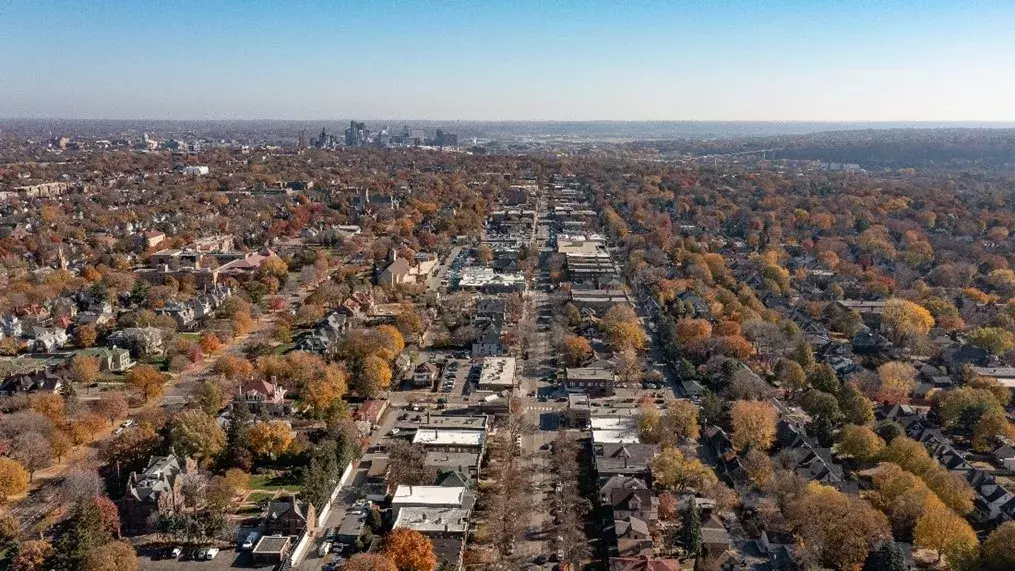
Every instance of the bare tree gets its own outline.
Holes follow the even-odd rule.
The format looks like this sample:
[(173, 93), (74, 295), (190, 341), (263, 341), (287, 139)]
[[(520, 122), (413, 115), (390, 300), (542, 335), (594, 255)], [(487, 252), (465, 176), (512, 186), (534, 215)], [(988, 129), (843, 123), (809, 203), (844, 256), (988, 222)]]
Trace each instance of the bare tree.
[(29, 472), (32, 478), (37, 470), (48, 467), (52, 461), (52, 450), (49, 441), (43, 435), (33, 431), (17, 435), (12, 442), (10, 456), (22, 464)]
[(102, 489), (102, 483), (97, 472), (83, 467), (74, 467), (66, 473), (60, 485), (59, 495), (63, 503), (68, 504), (72, 504), (80, 500), (89, 499), (99, 495)]

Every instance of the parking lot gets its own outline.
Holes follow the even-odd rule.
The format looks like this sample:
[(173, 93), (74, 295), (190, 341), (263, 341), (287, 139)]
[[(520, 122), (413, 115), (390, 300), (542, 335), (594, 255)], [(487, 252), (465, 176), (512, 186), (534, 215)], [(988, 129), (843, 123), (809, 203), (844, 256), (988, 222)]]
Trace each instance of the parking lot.
[(221, 549), (213, 560), (195, 560), (193, 553), (198, 550), (194, 548), (186, 548), (180, 558), (164, 557), (163, 548), (143, 548), (138, 549), (139, 562), (140, 568), (146, 571), (168, 571), (184, 569), (198, 569), (208, 571), (219, 569), (253, 568), (272, 569), (273, 565), (264, 565), (257, 567), (252, 566), (250, 553), (246, 551), (237, 551), (234, 547)]

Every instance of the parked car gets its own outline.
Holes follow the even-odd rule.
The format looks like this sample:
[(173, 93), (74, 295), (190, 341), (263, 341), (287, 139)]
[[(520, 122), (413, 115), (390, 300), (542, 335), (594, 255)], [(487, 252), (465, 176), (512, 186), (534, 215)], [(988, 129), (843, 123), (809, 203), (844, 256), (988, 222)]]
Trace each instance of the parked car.
[(168, 556), (174, 559), (178, 558), (182, 555), (183, 551), (182, 547), (178, 546), (172, 548), (169, 552)]
[(260, 532), (254, 531), (249, 533), (241, 545), (241, 549), (245, 550), (249, 550), (253, 549), (257, 542), (260, 538)]
[(214, 548), (211, 548), (207, 549), (204, 559), (206, 560), (210, 560), (214, 559), (217, 554), (221, 551), (217, 548), (212, 547)]

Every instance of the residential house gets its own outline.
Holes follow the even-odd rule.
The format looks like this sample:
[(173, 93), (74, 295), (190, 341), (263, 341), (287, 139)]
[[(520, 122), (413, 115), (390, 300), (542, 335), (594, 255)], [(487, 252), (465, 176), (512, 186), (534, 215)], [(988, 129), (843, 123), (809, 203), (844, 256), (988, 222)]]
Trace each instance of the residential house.
[(718, 557), (730, 548), (732, 542), (729, 534), (720, 520), (713, 514), (706, 520), (702, 522), (701, 529), (702, 546), (705, 552), (711, 557)]
[(278, 406), (282, 405), (287, 391), (283, 388), (275, 383), (262, 380), (251, 380), (245, 384), (239, 389), (235, 401), (242, 402), (252, 405), (271, 405)]
[(653, 543), (648, 523), (636, 517), (630, 516), (613, 520), (613, 529), (618, 556), (625, 557), (651, 556), (653, 552)]
[(19, 393), (58, 393), (64, 384), (64, 379), (49, 368), (43, 368), (31, 371), (25, 371), (6, 376), (0, 383), (0, 394), (7, 396), (12, 396)]
[(114, 346), (129, 348), (135, 356), (140, 357), (160, 355), (164, 353), (163, 331), (154, 327), (135, 327), (115, 331), (107, 338), (107, 342)]
[(69, 338), (65, 330), (60, 328), (34, 328), (33, 350), (37, 352), (50, 353), (65, 346), (68, 342)]
[(438, 374), (438, 370), (436, 366), (429, 362), (422, 362), (414, 369), (412, 378), (414, 387), (431, 387)]
[(23, 328), (21, 320), (16, 315), (4, 315), (0, 317), (0, 333), (3, 337), (20, 338), (23, 333)]
[(161, 308), (156, 309), (156, 313), (160, 315), (167, 315), (175, 320), (179, 329), (188, 329), (195, 323), (195, 313), (193, 308), (188, 304), (181, 302), (168, 302)]
[(637, 557), (611, 557), (609, 561), (609, 571), (681, 571), (682, 567), (679, 559), (660, 559), (652, 558), (649, 554)]
[(623, 519), (629, 517), (635, 517), (652, 525), (658, 521), (658, 498), (654, 496), (650, 490), (643, 488), (626, 488), (618, 487), (611, 490), (609, 504), (613, 511), (613, 519)]
[(499, 356), (507, 353), (507, 349), (501, 341), (501, 329), (499, 325), (495, 323), (489, 323), (483, 330), (479, 337), (472, 345), (472, 357), (478, 357)]
[(311, 504), (299, 501), (294, 495), (289, 495), (270, 502), (267, 507), (262, 523), (265, 535), (297, 536), (304, 532), (313, 533), (316, 521), (316, 508)]
[(503, 299), (493, 298), (483, 298), (477, 301), (475, 317), (477, 321), (491, 322), (499, 324), (503, 324), (507, 318), (506, 304)]
[(110, 348), (96, 348), (81, 351), (78, 353), (99, 359), (100, 370), (114, 373), (123, 372), (134, 366), (135, 362), (131, 358), (130, 351), (114, 346)]
[(650, 484), (651, 478), (650, 462), (659, 452), (659, 445), (635, 443), (615, 444), (603, 443), (601, 444), (593, 444), (593, 460), (600, 483), (603, 484), (614, 476), (622, 476), (637, 477)]
[(122, 526), (125, 532), (136, 533), (149, 531), (156, 515), (173, 514), (183, 506), (183, 497), (181, 491), (183, 476), (196, 473), (198, 464), (192, 459), (171, 453), (167, 456), (153, 456), (144, 471), (140, 473), (132, 472), (128, 478), (126, 494), (118, 503)]

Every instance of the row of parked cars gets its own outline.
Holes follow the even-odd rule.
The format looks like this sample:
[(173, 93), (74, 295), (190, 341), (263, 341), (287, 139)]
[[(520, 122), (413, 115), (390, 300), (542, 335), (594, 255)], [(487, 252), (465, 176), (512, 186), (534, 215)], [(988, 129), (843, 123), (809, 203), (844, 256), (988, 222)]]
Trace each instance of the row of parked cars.
[(201, 548), (185, 549), (181, 546), (175, 546), (173, 547), (168, 547), (157, 552), (152, 555), (152, 559), (158, 560), (161, 559), (178, 559), (182, 561), (191, 560), (197, 561), (214, 559), (221, 550), (215, 547), (205, 547)]

